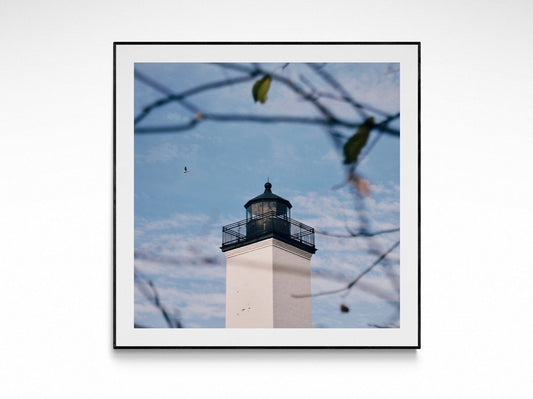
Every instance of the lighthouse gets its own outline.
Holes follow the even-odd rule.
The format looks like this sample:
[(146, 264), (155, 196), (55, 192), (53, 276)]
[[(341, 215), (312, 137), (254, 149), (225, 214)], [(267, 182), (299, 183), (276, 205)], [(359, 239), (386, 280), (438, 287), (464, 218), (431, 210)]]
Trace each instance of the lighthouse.
[(291, 202), (273, 193), (271, 182), (266, 182), (263, 193), (251, 199), (245, 205), (246, 219), (224, 226), (222, 230), (222, 250), (226, 259), (226, 328), (312, 328), (311, 289), (311, 272), (310, 263), (312, 255), (316, 252), (313, 228), (291, 218)]

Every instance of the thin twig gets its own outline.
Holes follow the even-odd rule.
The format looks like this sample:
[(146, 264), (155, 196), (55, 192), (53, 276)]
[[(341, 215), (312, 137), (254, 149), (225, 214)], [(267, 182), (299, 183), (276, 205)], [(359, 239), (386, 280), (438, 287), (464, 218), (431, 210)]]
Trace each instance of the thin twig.
[(190, 111), (195, 113), (200, 112), (198, 107), (187, 101), (185, 99), (193, 95), (207, 91), (221, 88), (249, 81), (255, 76), (246, 76), (228, 79), (219, 80), (200, 85), (191, 89), (186, 90), (180, 93), (175, 93), (164, 86), (136, 71), (135, 74), (135, 78), (140, 80), (157, 90), (167, 94), (167, 98), (160, 99), (155, 101), (143, 108), (142, 113), (135, 118), (135, 124), (136, 124), (146, 117), (152, 110), (173, 101), (178, 102)]
[(378, 264), (385, 259), (387, 255), (391, 252), (397, 247), (398, 247), (401, 241), (397, 241), (394, 245), (385, 252), (378, 257), (368, 268), (363, 271), (353, 280), (346, 286), (336, 290), (324, 291), (312, 294), (296, 295), (293, 294), (292, 297), (297, 298), (301, 298), (314, 297), (334, 294), (350, 290), (354, 286), (355, 286), (360, 279), (374, 268)]
[(315, 73), (341, 94), (342, 98), (351, 105), (353, 106), (356, 111), (364, 121), (368, 116), (361, 104), (354, 100), (351, 96), (338, 81), (323, 68), (318, 68), (314, 63), (308, 63), (307, 66), (311, 68)]
[[(170, 314), (163, 305), (160, 300), (158, 292), (155, 286), (152, 281), (143, 276), (140, 272), (134, 269), (134, 278), (135, 284), (148, 301), (150, 301), (161, 313), (167, 324), (171, 328), (182, 328), (181, 322), (176, 318), (171, 318)], [(150, 287), (151, 293), (146, 287), (147, 284)], [(141, 280), (145, 280), (142, 283)]]
[(253, 73), (258, 74), (267, 75), (271, 76), (273, 80), (276, 80), (282, 83), (291, 89), (297, 94), (303, 98), (308, 101), (329, 120), (335, 120), (337, 119), (331, 111), (326, 107), (318, 101), (318, 99), (314, 98), (313, 94), (306, 91), (304, 89), (297, 85), (290, 79), (278, 74), (264, 70), (258, 65), (248, 68), (241, 66), (237, 66), (234, 64), (215, 64), (224, 68), (230, 68), (237, 69), (243, 72)]
[(315, 233), (327, 236), (338, 238), (345, 238), (368, 237), (372, 237), (377, 236), (382, 234), (386, 234), (400, 231), (400, 228), (395, 228), (373, 232), (360, 231), (356, 233), (344, 234), (330, 233), (326, 231), (320, 230), (315, 229)]

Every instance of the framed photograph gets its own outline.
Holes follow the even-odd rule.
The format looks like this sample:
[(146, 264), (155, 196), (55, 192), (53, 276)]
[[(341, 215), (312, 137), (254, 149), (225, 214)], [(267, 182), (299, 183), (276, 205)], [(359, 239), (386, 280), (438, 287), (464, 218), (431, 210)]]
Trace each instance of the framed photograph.
[(420, 43), (122, 43), (114, 43), (114, 348), (420, 348)]

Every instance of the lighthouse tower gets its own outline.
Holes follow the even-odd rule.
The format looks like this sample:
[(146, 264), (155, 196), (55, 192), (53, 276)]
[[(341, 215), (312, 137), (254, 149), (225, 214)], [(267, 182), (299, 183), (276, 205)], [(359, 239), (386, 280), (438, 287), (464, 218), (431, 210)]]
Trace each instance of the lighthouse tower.
[(291, 205), (289, 201), (272, 193), (272, 185), (267, 181), (264, 193), (248, 201), (244, 206), (246, 210), (246, 219), (223, 227), (223, 239), (221, 248), (226, 258), (226, 328), (270, 328), (274, 327), (297, 328), (312, 327), (311, 297), (295, 298), (294, 295), (310, 295), (311, 279), (310, 263), (311, 257), (316, 251), (314, 243), (314, 229), (291, 218)]

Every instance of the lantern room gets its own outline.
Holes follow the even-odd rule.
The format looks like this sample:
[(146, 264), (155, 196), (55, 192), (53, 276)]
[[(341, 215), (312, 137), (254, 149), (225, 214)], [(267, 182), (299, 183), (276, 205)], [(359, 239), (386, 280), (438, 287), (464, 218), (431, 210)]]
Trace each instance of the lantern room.
[(279, 196), (272, 193), (272, 184), (268, 182), (264, 185), (265, 189), (264, 193), (249, 200), (244, 206), (246, 210), (246, 219), (224, 226), (223, 229), (222, 251), (226, 251), (238, 247), (270, 238), (274, 238), (313, 253), (317, 250), (314, 245), (314, 229), (291, 218), (291, 210), (292, 206), (289, 201)]
[(284, 216), (290, 219), (290, 210), (292, 206), (289, 201), (277, 195), (273, 194), (271, 190), (272, 186), (270, 182), (264, 184), (265, 189), (264, 193), (248, 201), (244, 206), (246, 210), (246, 221), (267, 215), (276, 216)]

